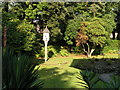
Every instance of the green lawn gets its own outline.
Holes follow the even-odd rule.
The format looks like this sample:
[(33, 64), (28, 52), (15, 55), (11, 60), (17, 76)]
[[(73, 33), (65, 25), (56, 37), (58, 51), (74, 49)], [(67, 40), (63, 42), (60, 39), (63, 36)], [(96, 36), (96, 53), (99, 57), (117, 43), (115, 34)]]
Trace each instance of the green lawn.
[[(70, 66), (74, 59), (77, 59), (78, 60), (82, 58), (82, 57), (75, 56), (63, 57), (59, 57), (61, 56), (58, 57), (50, 58), (47, 62), (40, 64), (40, 68), (39, 71), (41, 80), (45, 81), (44, 82), (44, 88), (85, 88), (82, 86), (83, 85), (77, 82), (81, 82), (80, 80), (76, 78), (78, 75), (80, 71), (81, 70), (71, 67)], [(112, 58), (115, 58), (116, 57), (117, 59), (117, 55), (110, 55), (111, 57), (110, 58), (114, 57)], [(94, 58), (102, 58), (103, 56), (98, 56), (94, 56)], [(108, 57), (109, 55), (107, 55), (108, 56), (105, 56), (103, 57)], [(83, 57), (86, 58), (88, 57)], [(83, 82), (85, 81), (81, 81)]]

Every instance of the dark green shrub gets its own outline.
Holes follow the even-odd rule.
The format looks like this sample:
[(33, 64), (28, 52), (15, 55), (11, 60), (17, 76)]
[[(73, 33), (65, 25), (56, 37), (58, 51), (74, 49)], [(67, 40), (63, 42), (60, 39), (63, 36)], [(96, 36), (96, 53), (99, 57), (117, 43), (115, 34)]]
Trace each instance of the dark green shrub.
[(83, 51), (82, 47), (72, 47), (72, 53), (77, 54), (75, 55), (79, 55), (84, 52)]
[(37, 80), (40, 80), (38, 79), (38, 75), (39, 75), (37, 71), (38, 71), (39, 67), (35, 69), (35, 68), (38, 63), (37, 61), (33, 60), (29, 56), (25, 55), (20, 55), (22, 54), (15, 55), (13, 49), (12, 50), (7, 48), (7, 49), (3, 51), (3, 56), (2, 67), (3, 65), (2, 70), (3, 77), (2, 81), (3, 79), (2, 86), (3, 90), (7, 90), (9, 88), (14, 88), (22, 90), (22, 88), (41, 88), (42, 86), (42, 82)]
[(102, 53), (117, 53), (118, 55), (118, 51), (119, 45), (118, 44), (120, 41), (120, 40), (108, 40), (107, 43), (107, 45), (103, 48)]
[(97, 46), (97, 47), (93, 53), (93, 55), (100, 55), (102, 48), (99, 46)]

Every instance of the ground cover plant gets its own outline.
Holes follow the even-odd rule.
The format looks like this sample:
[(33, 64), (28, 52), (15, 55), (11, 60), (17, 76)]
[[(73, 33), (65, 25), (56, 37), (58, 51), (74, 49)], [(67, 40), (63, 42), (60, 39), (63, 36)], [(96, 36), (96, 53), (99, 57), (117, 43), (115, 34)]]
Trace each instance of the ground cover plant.
[[(83, 78), (86, 83), (84, 83), (88, 85), (89, 86), (85, 88), (88, 88), (90, 90), (94, 88), (105, 88), (114, 89), (118, 89), (119, 90), (120, 88), (120, 76), (111, 76), (111, 80), (109, 82), (105, 82), (105, 81), (99, 78), (99, 74), (91, 71), (84, 71), (80, 72), (80, 75), (82, 75)], [(82, 78), (78, 77), (77, 78), (81, 80), (81, 79)], [(80, 82), (79, 82), (77, 83), (82, 83)]]

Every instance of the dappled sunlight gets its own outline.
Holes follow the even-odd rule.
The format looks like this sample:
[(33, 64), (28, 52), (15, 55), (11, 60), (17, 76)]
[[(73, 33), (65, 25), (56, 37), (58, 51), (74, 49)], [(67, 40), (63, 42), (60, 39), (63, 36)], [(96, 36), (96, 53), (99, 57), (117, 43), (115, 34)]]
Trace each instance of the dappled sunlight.
[[(5, 54), (5, 60), (2, 61), (8, 60), (7, 64), (3, 65), (3, 71), (8, 74), (3, 75), (5, 80), (2, 81), (3, 85), (2, 89), (10, 88), (14, 86), (18, 88), (28, 87), (39, 88), (56, 88), (54, 89), (61, 88), (67, 88), (75, 90), (80, 88), (89, 89), (91, 90), (91, 87), (88, 82), (89, 80), (93, 84), (90, 79), (97, 79), (93, 77), (96, 73), (99, 77), (101, 75), (102, 79), (100, 78), (98, 79), (103, 80), (112, 75), (116, 76), (120, 76), (120, 52), (119, 48), (120, 44), (120, 11), (120, 2), (107, 2), (105, 3), (98, 0), (98, 2), (92, 2), (88, 3), (84, 2), (73, 2), (75, 3), (69, 2), (11, 2), (4, 2), (0, 4), (2, 8), (2, 35), (3, 49), (5, 52), (8, 47), (14, 49), (14, 53), (12, 53), (14, 57), (11, 57), (10, 53)], [(101, 86), (105, 83), (101, 82), (97, 86)], [(120, 81), (117, 77), (113, 82)], [(29, 58), (21, 57), (22, 55)], [(44, 83), (43, 87), (41, 79)], [(21, 55), (20, 58), (16, 55)], [(118, 83), (116, 85), (120, 86)]]
[[(77, 77), (79, 72), (80, 72), (80, 68), (82, 70), (87, 70), (94, 69), (94, 67), (99, 68), (99, 66), (101, 66), (104, 64), (100, 65), (102, 60), (99, 60), (104, 57), (94, 56), (91, 59), (86, 57), (75, 56), (71, 55), (73, 56), (65, 57), (57, 57), (51, 58), (46, 62), (40, 64), (39, 67), (40, 65), (39, 74), (40, 72), (40, 77), (45, 83), (44, 88), (83, 88), (84, 84), (83, 86), (82, 83), (77, 83), (80, 82), (85, 82), (76, 78)], [(110, 59), (114, 59), (116, 58), (105, 58), (107, 59), (106, 62), (110, 63), (110, 64), (115, 61), (113, 60), (109, 61)], [(111, 55), (111, 57), (116, 57), (117, 60), (117, 57), (115, 56), (117, 55)], [(79, 76), (82, 78), (80, 74)], [(106, 61), (104, 60), (103, 60), (104, 62)], [(97, 63), (100, 62), (99, 64)], [(105, 70), (100, 70), (103, 71)], [(107, 56), (103, 56), (105, 57)]]
[(85, 88), (83, 87), (79, 84), (76, 83), (79, 82), (79, 79), (76, 78), (80, 70), (70, 67), (63, 67), (65, 68), (60, 67), (56, 67), (52, 66), (53, 67), (47, 66), (43, 68), (42, 66), (39, 71), (40, 75), (40, 77), (45, 83), (44, 88)]

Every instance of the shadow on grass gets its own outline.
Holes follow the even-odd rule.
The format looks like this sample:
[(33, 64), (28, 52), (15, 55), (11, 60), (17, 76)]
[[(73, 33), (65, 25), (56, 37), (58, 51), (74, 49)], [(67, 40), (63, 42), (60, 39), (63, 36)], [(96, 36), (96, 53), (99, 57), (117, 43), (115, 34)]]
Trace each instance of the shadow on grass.
[(93, 71), (97, 73), (109, 73), (113, 72), (117, 74), (120, 74), (120, 59), (118, 58), (103, 58), (99, 59), (97, 58), (93, 58), (91, 59), (74, 59), (70, 66), (71, 67), (73, 67), (83, 70)]
[[(64, 70), (64, 71), (61, 69), (57, 67), (53, 67), (55, 68), (42, 68), (40, 71), (39, 69), (40, 77), (45, 83), (44, 86), (44, 88), (71, 88), (69, 89), (73, 88), (76, 88), (76, 84), (78, 79), (76, 77), (76, 72), (71, 72), (68, 70)], [(83, 87), (79, 85), (79, 88), (83, 88)]]
[[(77, 77), (77, 72), (72, 72), (76, 69), (73, 68), (73, 71), (71, 67), (74, 67), (82, 70), (88, 70), (93, 71), (99, 73), (105, 73), (114, 72), (114, 71), (118, 73), (119, 73), (120, 69), (120, 60), (115, 58), (104, 58), (100, 59), (96, 58), (92, 58), (94, 59), (73, 59), (73, 61), (70, 66), (70, 67), (67, 67), (67, 69), (61, 66), (62, 67), (55, 67), (54, 65), (52, 66), (46, 66), (42, 67), (39, 71), (40, 75), (40, 77), (44, 82), (44, 88), (57, 88), (55, 89), (60, 88), (83, 88), (83, 86), (81, 82), (81, 81), (84, 82), (83, 80), (79, 81), (76, 77)], [(78, 86), (77, 83), (77, 82), (80, 82)], [(79, 72), (80, 77), (83, 77), (80, 74)], [(43, 61), (44, 63), (44, 60)]]

